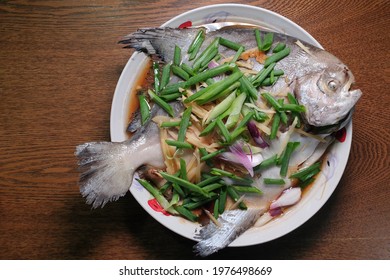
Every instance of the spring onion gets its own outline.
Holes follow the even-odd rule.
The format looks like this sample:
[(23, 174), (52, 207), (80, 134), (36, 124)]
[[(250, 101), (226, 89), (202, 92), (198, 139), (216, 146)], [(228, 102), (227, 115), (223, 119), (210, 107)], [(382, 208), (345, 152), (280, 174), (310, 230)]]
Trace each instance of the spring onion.
[(258, 171), (259, 170), (265, 169), (276, 164), (277, 160), (277, 155), (275, 155), (267, 159), (262, 161), (260, 164), (255, 167), (254, 166), (254, 170)]
[(189, 210), (194, 210), (205, 204), (210, 202), (216, 199), (216, 196), (212, 196), (212, 197), (195, 201), (190, 201), (186, 203), (183, 202), (183, 207), (187, 208)]
[(229, 129), (235, 126), (237, 123), (238, 122), (242, 107), (245, 101), (246, 97), (247, 97), (245, 93), (241, 93), (240, 95), (236, 97), (231, 106), (232, 110), (226, 122), (226, 127)]
[(223, 123), (219, 117), (216, 121), (216, 124), (218, 127), (225, 140), (225, 142), (230, 142), (231, 138), (230, 134), (227, 128)]
[(173, 65), (179, 66), (181, 62), (181, 48), (178, 46), (176, 44), (174, 50)]
[(162, 71), (160, 85), (160, 91), (165, 88), (168, 84), (170, 79), (170, 71), (171, 63), (167, 63), (163, 68)]
[(219, 198), (218, 198), (214, 201), (213, 214), (213, 215), (216, 220), (219, 216)]
[(244, 51), (244, 47), (242, 45), (237, 51), (233, 58), (232, 58), (231, 62), (234, 62), (232, 63), (236, 62), (241, 55)]
[(267, 51), (271, 48), (273, 41), (273, 33), (266, 33), (264, 36), (263, 45), (262, 43), (261, 50), (263, 51)]
[(224, 185), (220, 183), (213, 183), (211, 184), (210, 184), (202, 188), (206, 191), (209, 192), (219, 189)]
[(267, 66), (264, 65), (264, 68), (257, 73), (254, 77), (252, 81), (252, 84), (256, 87), (258, 87), (268, 76), (274, 68), (276, 64), (277, 63), (272, 63)]
[(219, 75), (232, 70), (235, 66), (236, 67), (234, 63), (229, 63), (228, 65), (227, 63), (216, 67), (197, 74), (186, 81), (184, 86), (183, 87), (187, 88), (191, 86), (204, 81), (210, 78), (212, 78)]
[(208, 53), (208, 55), (204, 57), (204, 58), (200, 64), (200, 71), (204, 70), (204, 68), (205, 70), (207, 66), (208, 68), (208, 64), (215, 58), (218, 53), (218, 49), (213, 49), (215, 50), (210, 51), (210, 53)]
[(205, 161), (209, 160), (214, 157), (226, 151), (224, 150), (226, 149), (220, 149), (216, 151), (208, 154), (204, 156), (201, 157), (201, 161)]
[(183, 62), (180, 66), (188, 75), (193, 76), (195, 75), (195, 73), (192, 68), (188, 65), (184, 63)]
[(193, 149), (193, 146), (189, 143), (183, 141), (179, 141), (167, 139), (165, 141), (168, 145), (173, 146), (179, 148), (189, 149)]
[(285, 104), (278, 110), (284, 111), (288, 111), (300, 113), (301, 112), (305, 112), (306, 110), (306, 109), (304, 105), (290, 104)]
[(292, 153), (300, 144), (299, 142), (288, 142), (288, 143), (282, 158), (281, 161), (280, 175), (281, 177), (285, 177), (287, 174), (289, 161)]
[(242, 47), (243, 47), (242, 45), (237, 43), (224, 38), (220, 38), (219, 43), (224, 46), (226, 47), (234, 50), (237, 51)]
[(182, 116), (182, 119), (180, 123), (180, 127), (179, 129), (178, 136), (177, 140), (180, 142), (184, 142), (187, 129), (189, 125), (190, 118), (192, 110), (192, 108), (190, 105), (184, 112)]
[(180, 177), (183, 179), (188, 181), (188, 177), (187, 173), (186, 162), (183, 158), (180, 158)]
[(246, 91), (252, 99), (257, 100), (258, 98), (258, 93), (256, 89), (248, 79), (246, 76), (242, 76), (240, 80), (241, 83), (246, 90)]
[(158, 96), (151, 90), (149, 88), (148, 93), (151, 99), (163, 109), (172, 117), (174, 116), (174, 113), (172, 107)]
[(219, 40), (219, 38), (216, 38), (199, 56), (195, 59), (192, 67), (195, 72), (197, 72), (200, 68), (202, 64), (202, 63), (206, 58), (207, 57), (211, 55), (209, 54), (215, 52), (215, 50), (218, 50)]
[(170, 102), (178, 99), (178, 98), (183, 96), (183, 94), (179, 92), (177, 93), (167, 94), (160, 96), (162, 100), (167, 101), (165, 102)]
[(193, 52), (196, 48), (198, 44), (202, 42), (205, 38), (205, 31), (202, 29), (200, 29), (192, 42), (189, 47), (187, 53), (189, 54)]
[(225, 98), (225, 97), (233, 92), (234, 92), (236, 96), (236, 89), (239, 88), (241, 83), (237, 81), (230, 86), (213, 97), (211, 98), (209, 102), (216, 101), (214, 100)]
[(143, 179), (135, 179), (152, 195), (153, 195), (162, 207), (165, 210), (172, 214), (178, 214), (178, 212), (174, 209), (171, 207), (169, 207), (169, 203), (163, 195), (153, 186), (147, 181)]
[(199, 39), (194, 42), (193, 47), (190, 54), (189, 59), (191, 61), (196, 58), (197, 55), (205, 39), (204, 30), (201, 35), (200, 33)]
[(286, 47), (286, 48), (282, 50), (279, 52), (275, 53), (266, 59), (264, 63), (264, 67), (267, 67), (273, 63), (275, 63), (279, 61), (285, 57), (289, 55), (290, 51), (290, 48)]
[(271, 129), (270, 140), (271, 140), (275, 139), (279, 128), (280, 122), (280, 114), (276, 112), (273, 117), (273, 119)]
[(251, 193), (262, 194), (263, 192), (259, 189), (255, 187), (249, 186), (238, 186), (234, 185), (233, 187), (237, 192), (244, 193)]
[(190, 77), (188, 73), (180, 67), (176, 65), (172, 65), (171, 69), (172, 69), (173, 74), (174, 74), (184, 80), (188, 80)]
[(206, 128), (198, 135), (201, 137), (205, 136), (212, 132), (216, 124), (216, 121), (214, 121), (212, 122), (206, 126)]
[(315, 178), (312, 177), (304, 181), (299, 184), (299, 187), (302, 189), (306, 188), (307, 186), (314, 182)]
[(252, 179), (240, 177), (232, 173), (225, 170), (220, 169), (216, 168), (212, 168), (210, 172), (211, 174), (224, 177), (227, 177), (237, 181), (238, 182), (240, 182), (244, 184), (250, 184), (254, 181), (250, 180)]
[(275, 53), (279, 52), (285, 48), (287, 46), (283, 43), (279, 42), (273, 49), (272, 52)]
[[(196, 101), (200, 106), (209, 102), (217, 95), (225, 90), (232, 85), (237, 81), (244, 75), (240, 72), (236, 72), (231, 75), (223, 80), (217, 82), (204, 89), (204, 92), (196, 100)], [(198, 92), (198, 93), (202, 91), (202, 90)], [(191, 97), (195, 95), (195, 94), (191, 96)]]
[(227, 190), (225, 186), (223, 189), (222, 187), (219, 198), (219, 202), (218, 213), (221, 214), (224, 212), (227, 199)]
[(274, 107), (275, 110), (280, 111), (282, 107), (282, 105), (280, 105), (276, 99), (269, 93), (267, 92), (265, 92), (261, 94), (263, 98), (265, 98), (269, 104), (273, 107)]
[(179, 205), (175, 206), (174, 205), (174, 209), (183, 216), (193, 222), (196, 222), (198, 218), (198, 216), (197, 216), (193, 213), (184, 207), (182, 206), (177, 206)]
[(212, 110), (208, 116), (208, 117), (205, 123), (209, 123), (211, 121), (215, 119), (223, 113), (230, 107), (236, 96), (235, 92), (233, 92), (220, 103), (215, 107)]
[(184, 81), (177, 83), (166, 86), (165, 88), (161, 90), (160, 95), (166, 95), (170, 94), (177, 93), (179, 92), (179, 88), (184, 88), (186, 86), (186, 82)]
[(257, 28), (254, 32), (255, 33), (255, 37), (257, 44), (258, 50), (262, 51), (262, 44), (260, 32)]
[(311, 170), (311, 171), (306, 173), (306, 174), (300, 176), (299, 179), (301, 181), (306, 181), (310, 179), (320, 172), (322, 170), (318, 167)]
[(187, 189), (191, 192), (197, 193), (203, 195), (201, 196), (210, 197), (210, 195), (205, 190), (194, 184), (190, 182), (178, 177), (167, 173), (162, 171), (160, 171), (161, 176), (162, 176), (168, 181), (173, 182), (171, 183), (176, 183), (182, 187)]
[(282, 179), (272, 178), (264, 178), (263, 180), (264, 184), (271, 185), (284, 185), (285, 183), (286, 182)]
[[(297, 100), (296, 99), (291, 93), (287, 93), (287, 97), (290, 104), (292, 104), (299, 105)], [(296, 127), (300, 127), (301, 126), (300, 119), (300, 114), (294, 111), (292, 111), (292, 114), (293, 118), (297, 118), (297, 123)]]
[(290, 174), (290, 178), (296, 178), (302, 180), (300, 181), (304, 181), (301, 179), (308, 179), (305, 177), (309, 174), (314, 170), (320, 170), (320, 162), (318, 162), (310, 166), (300, 170), (296, 172), (291, 175)]
[[(227, 186), (227, 192), (230, 197), (236, 202), (240, 199), (240, 197), (238, 193), (236, 191), (232, 186)], [(247, 207), (244, 202), (240, 202), (239, 204), (239, 208), (246, 211)]]
[(165, 128), (172, 127), (176, 127), (180, 126), (181, 121), (171, 121), (169, 122), (162, 122), (160, 125), (160, 127)]
[(177, 204), (180, 200), (180, 195), (175, 191), (173, 191), (173, 194), (171, 200), (169, 204), (169, 207), (173, 207), (172, 206)]
[(144, 125), (150, 118), (150, 107), (147, 101), (145, 96), (144, 95), (140, 95), (138, 96), (139, 100), (140, 107), (141, 119), (141, 124)]
[[(287, 125), (288, 119), (286, 112), (282, 111), (279, 112), (280, 116), (280, 119), (283, 124)], [(283, 107), (284, 103), (284, 99), (278, 99), (278, 103)]]
[(208, 185), (216, 182), (220, 180), (220, 177), (218, 176), (211, 176), (207, 178), (206, 178), (197, 184), (200, 187), (204, 187)]

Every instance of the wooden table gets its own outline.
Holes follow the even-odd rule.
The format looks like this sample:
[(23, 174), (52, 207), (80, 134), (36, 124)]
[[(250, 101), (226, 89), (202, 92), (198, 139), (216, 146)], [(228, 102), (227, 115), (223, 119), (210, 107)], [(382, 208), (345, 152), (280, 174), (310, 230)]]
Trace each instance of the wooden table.
[[(91, 210), (79, 193), (74, 149), (77, 144), (94, 140), (109, 140), (109, 125), (111, 102), (116, 83), (131, 53), (116, 44), (120, 36), (134, 31), (139, 27), (160, 25), (174, 16), (197, 7), (225, 2), (204, 0), (194, 1), (122, 1), (118, 0), (74, 1), (1, 1), (0, 8), (0, 259), (197, 259), (192, 252), (193, 242), (177, 235), (159, 224), (144, 211), (130, 194), (102, 209)], [(336, 190), (324, 207), (306, 223), (286, 236), (265, 244), (242, 248), (229, 248), (209, 257), (216, 259), (390, 259), (390, 228), (389, 123), (390, 119), (389, 70), (389, 24), (390, 4), (387, 0), (365, 1), (333, 1), (287, 0), (283, 1), (234, 1), (269, 9), (289, 18), (307, 30), (328, 50), (345, 62), (353, 71), (359, 86), (364, 94), (356, 108), (353, 124), (353, 143), (348, 165)]]

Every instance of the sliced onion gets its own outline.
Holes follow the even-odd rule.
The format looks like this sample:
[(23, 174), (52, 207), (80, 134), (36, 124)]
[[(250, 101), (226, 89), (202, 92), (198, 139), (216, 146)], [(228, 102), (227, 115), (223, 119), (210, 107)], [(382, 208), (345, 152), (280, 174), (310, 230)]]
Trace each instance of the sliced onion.
[(208, 65), (208, 68), (211, 69), (216, 67), (220, 65), (216, 62), (217, 61), (211, 60)]
[(281, 215), (283, 212), (281, 207), (276, 207), (278, 208), (271, 209), (269, 210), (269, 214), (273, 217), (275, 217)]
[(229, 148), (231, 152), (225, 152), (220, 155), (220, 157), (224, 160), (232, 162), (243, 165), (248, 171), (252, 178), (254, 174), (252, 163), (248, 156), (244, 151), (243, 149), (243, 145), (241, 142), (237, 141), (237, 142), (230, 146)]
[(260, 131), (253, 120), (252, 120), (248, 122), (247, 127), (249, 131), (251, 136), (255, 142), (260, 148), (265, 148), (270, 146), (262, 136)]
[(287, 206), (290, 206), (295, 204), (301, 199), (301, 195), (302, 193), (301, 188), (297, 187), (293, 187), (295, 188), (289, 188), (284, 190), (279, 198), (274, 201), (270, 206), (270, 210), (271, 210)]

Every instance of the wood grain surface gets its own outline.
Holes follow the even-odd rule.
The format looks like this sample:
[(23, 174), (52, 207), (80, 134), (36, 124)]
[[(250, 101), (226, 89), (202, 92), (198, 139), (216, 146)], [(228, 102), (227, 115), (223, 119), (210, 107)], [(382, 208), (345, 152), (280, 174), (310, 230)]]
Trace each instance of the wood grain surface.
[[(85, 1), (5, 1), (0, 2), (0, 259), (198, 259), (192, 252), (193, 242), (177, 235), (164, 227), (148, 215), (130, 194), (102, 209), (91, 210), (79, 193), (77, 181), (79, 175), (76, 169), (75, 146), (84, 142), (96, 140), (109, 140), (109, 119), (113, 93), (120, 74), (132, 52), (115, 44), (121, 36), (146, 26), (158, 26), (176, 15), (197, 7), (226, 2), (205, 0), (191, 1), (186, 0), (134, 1), (107, 0)], [(390, 259), (390, 196), (389, 147), (390, 97), (389, 86), (390, 2), (386, 0), (365, 1), (307, 0), (287, 1), (234, 1), (269, 9), (291, 19), (309, 32), (329, 51), (337, 56), (352, 69), (363, 95), (356, 108), (353, 123), (353, 141), (347, 168), (336, 190), (324, 207), (306, 223), (286, 236), (261, 245), (238, 248), (228, 248), (208, 258), (217, 259)]]

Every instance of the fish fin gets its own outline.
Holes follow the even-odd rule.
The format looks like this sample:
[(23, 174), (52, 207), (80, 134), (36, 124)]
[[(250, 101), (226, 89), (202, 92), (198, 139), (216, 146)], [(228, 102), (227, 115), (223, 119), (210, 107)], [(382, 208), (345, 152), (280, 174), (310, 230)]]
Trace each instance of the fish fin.
[(150, 28), (140, 29), (133, 33), (125, 36), (118, 43), (127, 45), (124, 48), (133, 48), (139, 52), (143, 52), (148, 55), (158, 55), (165, 61), (169, 61), (173, 59), (173, 50), (177, 44), (181, 48), (187, 48), (190, 40), (192, 40), (188, 38), (193, 38), (199, 30), (195, 28), (183, 29), (178, 29), (167, 27), (163, 28)]
[(126, 44), (125, 48), (133, 48), (138, 51), (143, 52), (147, 54), (152, 55), (157, 53), (153, 43), (157, 40), (162, 38), (166, 36), (167, 30), (171, 30), (168, 28), (147, 28), (143, 29), (140, 29), (135, 32), (131, 34), (127, 35), (121, 40), (117, 43)]
[(130, 123), (128, 125), (127, 130), (128, 132), (133, 133), (137, 131), (142, 126), (141, 115), (139, 108), (138, 110), (133, 113), (131, 119)]
[(79, 159), (78, 164), (83, 172), (80, 177), (80, 193), (86, 198), (87, 204), (92, 204), (92, 208), (103, 207), (107, 202), (117, 200), (119, 197), (124, 196), (130, 187), (134, 171), (131, 170), (126, 163), (130, 160), (127, 146), (123, 143), (101, 142), (90, 142), (77, 146), (75, 154)]
[(230, 210), (223, 213), (218, 219), (220, 226), (215, 225), (214, 223), (210, 223), (206, 226), (202, 228), (196, 237), (202, 239), (194, 247), (194, 252), (203, 257), (210, 255), (226, 247), (239, 236), (253, 225), (262, 213), (264, 213), (264, 209), (251, 208), (246, 210)]

